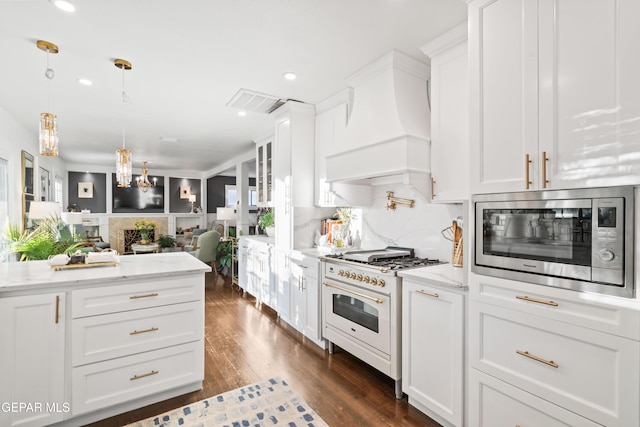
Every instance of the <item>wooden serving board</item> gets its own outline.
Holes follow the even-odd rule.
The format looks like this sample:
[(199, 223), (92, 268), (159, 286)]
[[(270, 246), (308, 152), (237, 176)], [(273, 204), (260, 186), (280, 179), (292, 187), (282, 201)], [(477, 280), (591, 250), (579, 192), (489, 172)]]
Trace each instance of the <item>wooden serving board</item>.
[(116, 262), (100, 262), (98, 263), (94, 263), (88, 264), (82, 263), (62, 265), (53, 266), (55, 265), (49, 266), (55, 271), (78, 268), (90, 268), (95, 267), (112, 266), (116, 266), (120, 263)]

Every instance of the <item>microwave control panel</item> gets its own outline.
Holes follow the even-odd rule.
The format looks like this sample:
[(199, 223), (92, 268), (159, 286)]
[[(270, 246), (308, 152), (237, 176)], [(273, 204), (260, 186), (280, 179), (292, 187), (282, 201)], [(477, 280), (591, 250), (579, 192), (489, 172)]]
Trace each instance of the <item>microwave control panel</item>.
[(592, 281), (622, 285), (624, 282), (624, 241), (625, 237), (624, 198), (594, 198), (592, 208), (593, 215), (592, 226)]

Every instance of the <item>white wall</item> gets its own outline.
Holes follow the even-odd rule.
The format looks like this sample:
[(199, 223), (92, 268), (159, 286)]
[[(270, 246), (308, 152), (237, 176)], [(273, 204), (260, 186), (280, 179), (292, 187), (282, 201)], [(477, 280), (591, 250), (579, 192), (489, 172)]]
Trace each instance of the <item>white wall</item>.
[[(45, 157), (39, 155), (38, 136), (38, 123), (39, 117), (34, 117), (32, 128), (27, 128), (18, 123), (8, 111), (0, 107), (0, 158), (8, 160), (9, 180), (9, 219), (12, 223), (20, 224), (22, 215), (21, 166), (21, 151), (25, 150), (34, 156), (35, 164), (35, 199), (39, 199), (39, 167), (49, 170), (52, 184), (55, 176), (63, 177), (65, 184), (67, 176), (65, 162), (57, 157)], [(61, 148), (64, 142), (61, 137)], [(1, 223), (0, 228), (5, 226)]]

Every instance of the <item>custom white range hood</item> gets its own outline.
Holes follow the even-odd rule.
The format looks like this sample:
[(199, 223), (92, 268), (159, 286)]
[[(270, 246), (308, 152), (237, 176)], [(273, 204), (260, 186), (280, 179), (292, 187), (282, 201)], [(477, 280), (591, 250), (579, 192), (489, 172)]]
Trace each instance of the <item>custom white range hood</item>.
[(427, 199), (430, 189), (430, 111), (427, 92), (427, 82), (430, 72), (429, 66), (419, 62), (397, 51), (392, 51), (349, 77), (347, 81), (354, 89), (353, 109), (346, 130), (336, 145), (341, 151), (327, 156), (327, 181), (375, 185), (398, 183), (410, 185)]

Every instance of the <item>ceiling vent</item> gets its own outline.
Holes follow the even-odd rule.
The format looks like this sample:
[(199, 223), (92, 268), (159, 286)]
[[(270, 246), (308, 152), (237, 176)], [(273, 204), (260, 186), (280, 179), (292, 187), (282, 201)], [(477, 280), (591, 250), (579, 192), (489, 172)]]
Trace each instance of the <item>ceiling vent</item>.
[(284, 104), (286, 101), (274, 96), (261, 93), (241, 88), (226, 105), (228, 107), (236, 108), (243, 111), (265, 114), (269, 114)]

